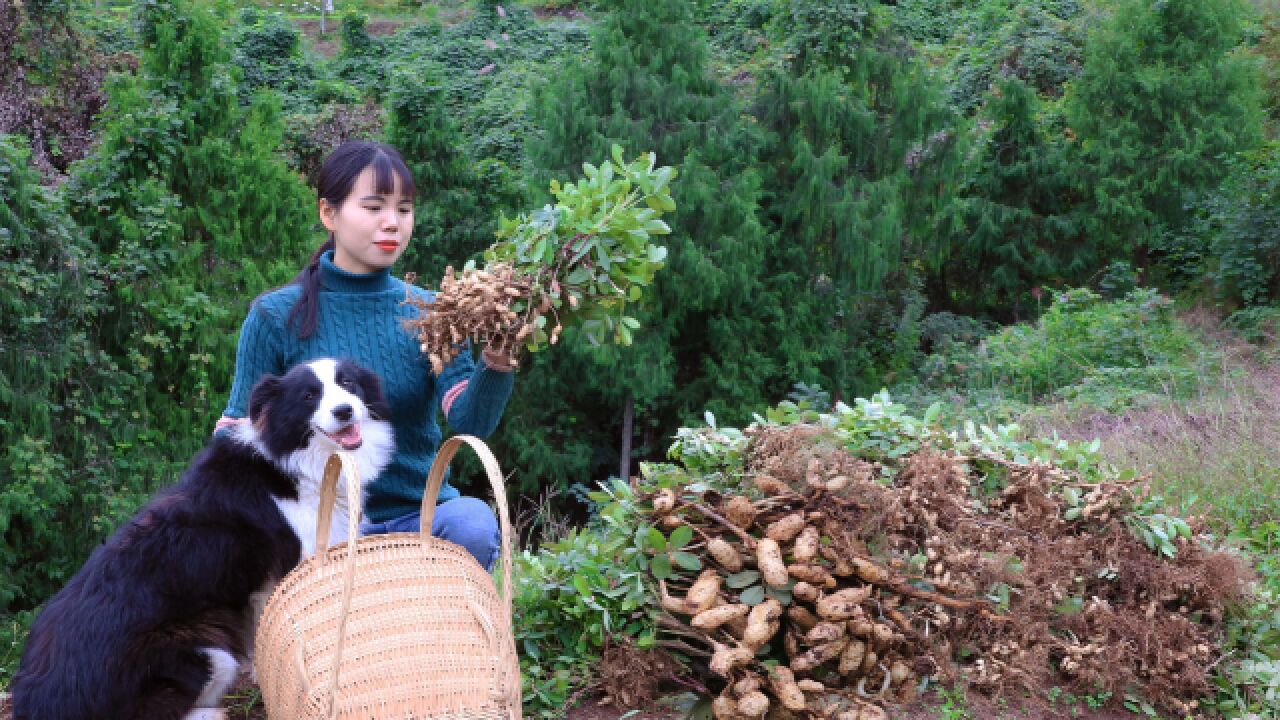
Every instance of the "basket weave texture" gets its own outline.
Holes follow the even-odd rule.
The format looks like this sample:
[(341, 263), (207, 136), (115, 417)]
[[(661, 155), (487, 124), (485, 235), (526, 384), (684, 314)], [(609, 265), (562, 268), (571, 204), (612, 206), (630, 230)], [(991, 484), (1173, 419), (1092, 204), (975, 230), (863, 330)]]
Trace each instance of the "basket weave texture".
[[(265, 607), (256, 635), (256, 670), (268, 716), (274, 720), (519, 720), (521, 716), (520, 674), (511, 624), (511, 526), (499, 467), (485, 444), (476, 437), (454, 436), (442, 444), (428, 477), (420, 533), (395, 533), (358, 537), (358, 512), (350, 512), (348, 542), (333, 546), (300, 564), (281, 581)], [(502, 533), (501, 594), (490, 576), (463, 547), (430, 536), (437, 497), (449, 462), (462, 444), (469, 444), (481, 458), (494, 490)], [(321, 496), (316, 548), (325, 548), (340, 473), (344, 475), (349, 508), (359, 508), (357, 465), (347, 453), (337, 453), (327, 463)]]

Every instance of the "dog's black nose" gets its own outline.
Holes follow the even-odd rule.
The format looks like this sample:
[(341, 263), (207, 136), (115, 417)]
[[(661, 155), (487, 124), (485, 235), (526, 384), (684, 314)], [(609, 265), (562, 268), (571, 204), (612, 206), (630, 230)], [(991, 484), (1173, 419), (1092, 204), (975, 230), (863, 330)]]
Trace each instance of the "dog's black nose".
[(342, 404), (333, 409), (333, 414), (340, 422), (347, 422), (351, 420), (353, 416), (353, 407), (349, 404)]

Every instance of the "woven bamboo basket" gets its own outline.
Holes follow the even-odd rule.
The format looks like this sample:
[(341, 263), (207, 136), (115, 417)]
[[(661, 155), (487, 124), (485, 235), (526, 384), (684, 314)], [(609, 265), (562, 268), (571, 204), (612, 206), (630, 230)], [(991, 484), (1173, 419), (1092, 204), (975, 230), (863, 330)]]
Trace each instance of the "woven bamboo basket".
[[(338, 544), (300, 564), (282, 580), (265, 607), (256, 635), (256, 670), (268, 716), (274, 720), (521, 720), (521, 682), (511, 623), (511, 527), (500, 470), (488, 447), (476, 437), (454, 436), (442, 444), (428, 477), (419, 532), (358, 537), (359, 484), (354, 460), (344, 452), (332, 456), (327, 464), (321, 496), (316, 548), (325, 548), (340, 471), (346, 474), (350, 514), (348, 543)], [(463, 547), (430, 536), (436, 501), (449, 461), (463, 444), (469, 444), (481, 459), (494, 490), (501, 529), (501, 594), (490, 576)]]

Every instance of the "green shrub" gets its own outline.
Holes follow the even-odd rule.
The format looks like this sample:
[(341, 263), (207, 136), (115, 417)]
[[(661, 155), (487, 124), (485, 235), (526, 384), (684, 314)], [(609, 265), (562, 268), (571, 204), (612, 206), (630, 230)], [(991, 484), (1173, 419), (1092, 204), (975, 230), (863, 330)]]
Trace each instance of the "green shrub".
[(214, 16), (198, 6), (159, 0), (140, 5), (139, 28), (147, 46), (139, 75), (120, 78), (111, 88), (111, 107), (100, 123), (97, 154), (76, 165), (60, 196), (41, 190), (25, 164), (25, 154), (7, 141), (0, 152), (4, 175), (0, 227), (3, 243), (3, 346), (21, 349), (4, 355), (0, 393), (11, 412), (3, 426), (0, 560), (11, 570), (0, 583), (0, 613), (32, 609), (60, 586), (94, 546), (151, 492), (170, 483), (209, 434), (230, 386), (237, 327), (252, 296), (291, 277), (312, 241), (308, 234), (310, 199), (295, 175), (274, 154), (282, 136), (278, 109), (269, 97), (240, 109)]
[(525, 712), (530, 716), (550, 720), (564, 717), (564, 707), (574, 692), (590, 683), (594, 665), (607, 641), (629, 635), (640, 648), (654, 645), (656, 633), (652, 583), (638, 543), (637, 512), (631, 490), (625, 483), (615, 482), (590, 496), (609, 507), (586, 528), (571, 530), (565, 537), (546, 543), (536, 552), (521, 552), (515, 566), (515, 633), (521, 658)]
[(1101, 409), (1120, 410), (1157, 395), (1185, 396), (1195, 387), (1202, 368), (1215, 357), (1208, 346), (1174, 317), (1170, 300), (1149, 289), (1135, 290), (1122, 300), (1107, 302), (1091, 290), (1075, 289), (1056, 294), (1052, 305), (1035, 323), (1011, 325), (973, 345), (954, 345), (923, 360), (919, 378), (902, 384), (904, 394), (938, 395), (949, 392), (967, 396), (991, 395), (1009, 403), (1013, 414), (1031, 404), (1066, 400)]
[(138, 384), (96, 348), (93, 321), (107, 299), (102, 267), (82, 232), (68, 219), (59, 196), (41, 186), (24, 139), (0, 135), (0, 347), (0, 403), (6, 410), (0, 421), (0, 563), (7, 569), (0, 583), (0, 617), (36, 606), (71, 574), (85, 554), (117, 518), (120, 507), (110, 500), (133, 494), (117, 485), (109, 453), (116, 444), (130, 442), (139, 431), (126, 400)]
[(1232, 161), (1231, 170), (1221, 188), (1207, 195), (1201, 203), (1202, 221), (1193, 225), (1184, 242), (1195, 249), (1190, 261), (1184, 263), (1192, 282), (1198, 282), (1206, 272), (1219, 297), (1229, 303), (1250, 306), (1267, 305), (1280, 299), (1280, 208), (1280, 143), (1271, 142), (1256, 151), (1243, 154)]
[(252, 8), (246, 8), (240, 12), (227, 41), (232, 49), (231, 62), (241, 71), (240, 88), (241, 102), (248, 105), (254, 94), (263, 89), (272, 89), (281, 94), (285, 109), (292, 111), (305, 111), (313, 102), (310, 90), (316, 78), (315, 63), (303, 57), (300, 42), (300, 33), (295, 25), (278, 12), (265, 12)]

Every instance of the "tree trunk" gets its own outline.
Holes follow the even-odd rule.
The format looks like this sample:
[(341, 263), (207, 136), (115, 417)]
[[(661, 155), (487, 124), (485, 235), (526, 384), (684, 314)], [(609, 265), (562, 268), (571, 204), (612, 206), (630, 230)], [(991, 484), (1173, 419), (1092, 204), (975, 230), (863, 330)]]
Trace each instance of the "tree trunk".
[(626, 482), (630, 480), (630, 471), (631, 449), (634, 419), (634, 403), (632, 393), (628, 391), (624, 399), (619, 475), (620, 479)]

